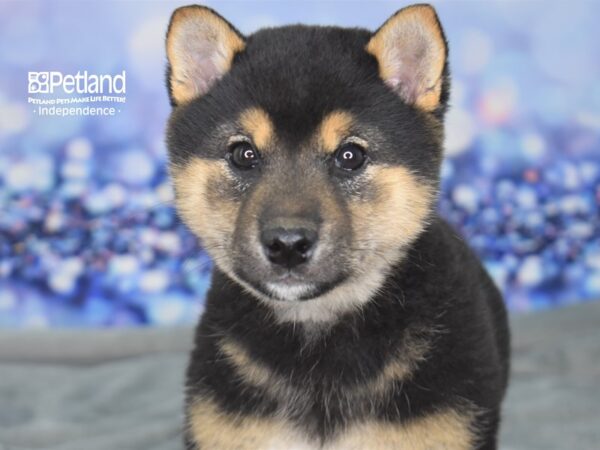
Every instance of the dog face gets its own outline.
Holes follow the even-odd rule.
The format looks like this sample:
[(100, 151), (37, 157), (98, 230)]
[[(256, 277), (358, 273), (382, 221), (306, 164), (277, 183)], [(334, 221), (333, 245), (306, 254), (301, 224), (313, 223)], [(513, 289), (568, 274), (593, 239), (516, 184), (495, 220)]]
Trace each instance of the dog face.
[(381, 286), (387, 274), (426, 225), (437, 191), (443, 134), (442, 120), (448, 93), (446, 42), (433, 8), (421, 5), (400, 10), (374, 33), (357, 29), (297, 26), (261, 30), (245, 38), (214, 11), (196, 5), (175, 10), (167, 33), (168, 83), (173, 110), (167, 132), (171, 174), (174, 182), (178, 213), (197, 236), (218, 267), (258, 297), (273, 306), (283, 320), (322, 320), (365, 303)]

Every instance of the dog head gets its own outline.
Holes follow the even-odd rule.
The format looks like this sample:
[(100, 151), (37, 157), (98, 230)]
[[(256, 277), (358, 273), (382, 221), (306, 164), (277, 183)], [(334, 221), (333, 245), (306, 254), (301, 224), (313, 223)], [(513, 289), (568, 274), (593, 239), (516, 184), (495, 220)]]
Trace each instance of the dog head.
[(448, 95), (447, 45), (437, 17), (431, 6), (419, 5), (400, 10), (373, 33), (366, 30), (329, 27), (293, 26), (265, 29), (246, 37), (211, 9), (199, 6), (182, 7), (173, 13), (167, 35), (168, 87), (173, 109), (167, 132), (171, 174), (174, 182), (178, 213), (199, 239), (218, 267), (256, 296), (273, 306), (282, 320), (325, 320), (366, 303), (382, 285), (388, 273), (426, 226), (435, 201), (442, 153), (443, 117)]

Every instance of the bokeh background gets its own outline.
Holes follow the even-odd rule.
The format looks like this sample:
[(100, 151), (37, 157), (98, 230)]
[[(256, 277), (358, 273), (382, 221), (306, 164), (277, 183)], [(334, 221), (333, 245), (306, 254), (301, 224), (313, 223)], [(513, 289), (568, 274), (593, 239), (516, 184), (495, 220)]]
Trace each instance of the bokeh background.
[[(164, 35), (171, 11), (182, 3), (139, 1), (114, 2), (0, 1), (0, 327), (110, 327), (191, 323), (197, 319), (209, 281), (211, 262), (173, 213), (171, 188), (165, 169), (164, 125), (170, 110), (164, 86)], [(600, 298), (600, 26), (600, 3), (589, 1), (551, 2), (529, 1), (434, 1), (448, 36), (453, 77), (452, 106), (447, 118), (447, 144), (439, 211), (463, 233), (484, 261), (513, 311), (532, 311)], [(127, 103), (116, 117), (37, 117), (27, 103), (27, 71), (115, 73), (127, 70)], [(298, 23), (376, 28), (406, 2), (278, 2), (207, 2), (246, 34), (261, 27)]]

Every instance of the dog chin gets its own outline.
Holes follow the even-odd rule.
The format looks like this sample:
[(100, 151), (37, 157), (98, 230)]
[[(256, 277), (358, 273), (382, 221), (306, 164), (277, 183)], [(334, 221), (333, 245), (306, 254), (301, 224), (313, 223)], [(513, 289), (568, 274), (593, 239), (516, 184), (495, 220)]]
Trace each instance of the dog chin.
[(284, 301), (291, 301), (308, 300), (316, 296), (319, 290), (314, 284), (308, 283), (296, 283), (292, 284), (280, 282), (269, 282), (264, 284), (265, 291), (274, 299)]

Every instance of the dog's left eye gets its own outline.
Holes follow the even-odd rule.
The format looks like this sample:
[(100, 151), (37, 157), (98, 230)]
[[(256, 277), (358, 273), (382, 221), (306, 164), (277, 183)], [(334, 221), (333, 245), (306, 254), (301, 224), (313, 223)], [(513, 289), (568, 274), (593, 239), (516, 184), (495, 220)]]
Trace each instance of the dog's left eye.
[(367, 159), (367, 156), (365, 151), (360, 145), (352, 143), (347, 143), (338, 148), (334, 154), (334, 158), (336, 166), (344, 170), (351, 171), (357, 170), (364, 166)]
[(248, 142), (239, 142), (232, 145), (229, 150), (229, 160), (236, 168), (244, 170), (251, 169), (257, 166), (260, 161), (260, 156), (257, 150)]

